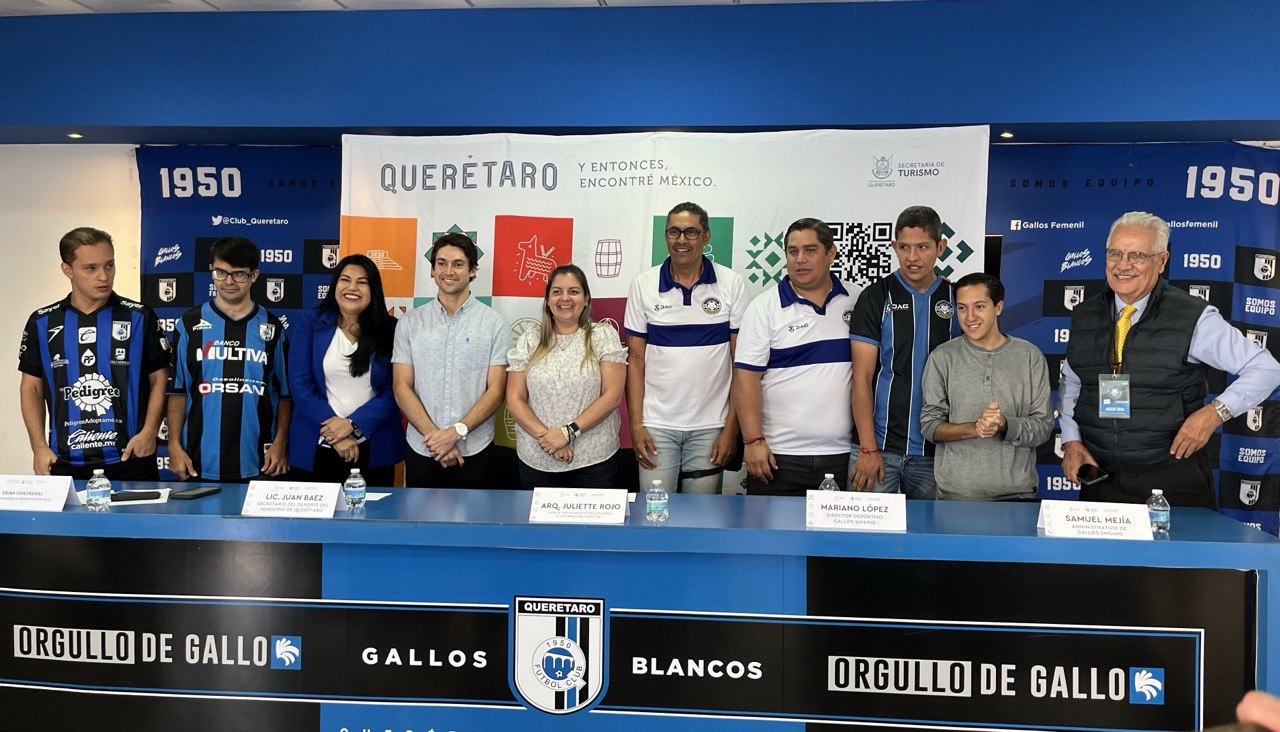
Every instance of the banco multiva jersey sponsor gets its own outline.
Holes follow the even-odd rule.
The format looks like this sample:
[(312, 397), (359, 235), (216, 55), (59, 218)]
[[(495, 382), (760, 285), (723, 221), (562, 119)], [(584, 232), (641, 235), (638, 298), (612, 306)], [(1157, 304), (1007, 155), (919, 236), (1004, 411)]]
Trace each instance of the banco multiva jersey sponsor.
[(275, 420), (280, 397), (288, 397), (284, 347), (285, 329), (277, 316), (255, 304), (253, 310), (241, 320), (232, 320), (211, 301), (187, 311), (174, 325), (174, 364), (170, 376), (169, 393), (186, 396), (186, 413), (180, 440), (200, 476), (212, 479), (248, 478), (258, 475), (263, 460), (263, 447), (274, 439)]
[(168, 358), (154, 312), (148, 306), (113, 294), (102, 307), (91, 313), (82, 313), (71, 306), (69, 297), (33, 312), (25, 326), (19, 359), (19, 370), (44, 381), (45, 402), (50, 417), (48, 441), (60, 461), (76, 467), (117, 463), (127, 443), (143, 427), (149, 390), (148, 375), (165, 366)]

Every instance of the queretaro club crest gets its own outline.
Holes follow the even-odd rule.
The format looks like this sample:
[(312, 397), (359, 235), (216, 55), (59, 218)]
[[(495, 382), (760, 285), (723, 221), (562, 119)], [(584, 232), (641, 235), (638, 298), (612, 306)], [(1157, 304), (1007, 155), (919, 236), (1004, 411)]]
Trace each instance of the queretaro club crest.
[(321, 250), (321, 259), (323, 266), (329, 269), (336, 268), (339, 258), (340, 244), (323, 244)]
[(1064, 287), (1063, 296), (1063, 304), (1068, 310), (1072, 310), (1085, 299), (1085, 287), (1081, 285), (1069, 285)]
[(1255, 479), (1251, 480), (1241, 479), (1239, 487), (1239, 498), (1242, 503), (1247, 506), (1253, 506), (1259, 499), (1261, 488), (1261, 479)]
[(176, 297), (177, 291), (176, 278), (161, 278), (158, 282), (158, 296), (161, 301), (166, 302), (172, 302)]
[(1263, 424), (1263, 406), (1259, 405), (1247, 411), (1246, 423), (1249, 429), (1255, 432), (1261, 431)]
[(518, 696), (531, 706), (552, 714), (568, 714), (582, 709), (599, 699), (605, 687), (605, 632), (604, 599), (532, 597), (516, 597), (512, 618), (512, 681)]
[(1260, 280), (1266, 281), (1271, 279), (1275, 276), (1276, 270), (1276, 254), (1255, 254), (1254, 271), (1254, 275)]
[(285, 298), (285, 280), (282, 278), (268, 278), (266, 289), (267, 298), (273, 302), (279, 302)]

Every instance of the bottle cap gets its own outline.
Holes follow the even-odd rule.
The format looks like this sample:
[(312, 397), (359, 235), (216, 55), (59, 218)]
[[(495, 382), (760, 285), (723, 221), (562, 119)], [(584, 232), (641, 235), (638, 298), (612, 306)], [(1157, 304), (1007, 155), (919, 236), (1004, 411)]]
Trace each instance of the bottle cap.
[(659, 479), (656, 479), (652, 480), (652, 485), (656, 487), (661, 485), (662, 483), (663, 482)]
[(824, 475), (824, 479), (834, 479), (834, 474), (827, 473), (825, 474)]
[(1163, 495), (1163, 490), (1161, 489), (1153, 489), (1152, 492), (1153, 495)]
[(359, 473), (359, 469), (358, 468), (355, 468), (351, 469), (350, 474), (355, 475)]

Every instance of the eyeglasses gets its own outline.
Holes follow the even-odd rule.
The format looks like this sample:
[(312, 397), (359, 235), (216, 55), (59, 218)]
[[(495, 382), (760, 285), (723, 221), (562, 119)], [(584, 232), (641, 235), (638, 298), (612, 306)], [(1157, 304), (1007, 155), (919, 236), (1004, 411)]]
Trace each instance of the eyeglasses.
[(682, 229), (672, 227), (665, 230), (666, 238), (673, 240), (678, 240), (682, 237), (688, 240), (696, 240), (703, 235), (704, 230), (699, 228), (693, 227)]
[(222, 281), (230, 277), (235, 283), (244, 283), (250, 280), (253, 273), (252, 271), (228, 271), (218, 268), (211, 269), (212, 278), (216, 281)]
[(1107, 249), (1105, 253), (1107, 261), (1117, 263), (1126, 258), (1129, 264), (1138, 265), (1143, 265), (1149, 260), (1161, 256), (1164, 252), (1148, 254), (1135, 251), (1131, 251), (1127, 253), (1114, 249)]

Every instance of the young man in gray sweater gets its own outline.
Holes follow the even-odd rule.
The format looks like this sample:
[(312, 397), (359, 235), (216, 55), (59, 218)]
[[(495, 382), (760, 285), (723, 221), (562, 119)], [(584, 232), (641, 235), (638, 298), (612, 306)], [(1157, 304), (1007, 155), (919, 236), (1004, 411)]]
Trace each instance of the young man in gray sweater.
[(1034, 499), (1037, 487), (1036, 448), (1050, 437), (1053, 421), (1047, 365), (1042, 352), (1027, 341), (1001, 333), (997, 319), (1003, 309), (1004, 287), (997, 277), (975, 272), (956, 282), (956, 313), (963, 335), (940, 346), (930, 354), (923, 377), (922, 435), (936, 444), (935, 471), (939, 499), (995, 500)]

